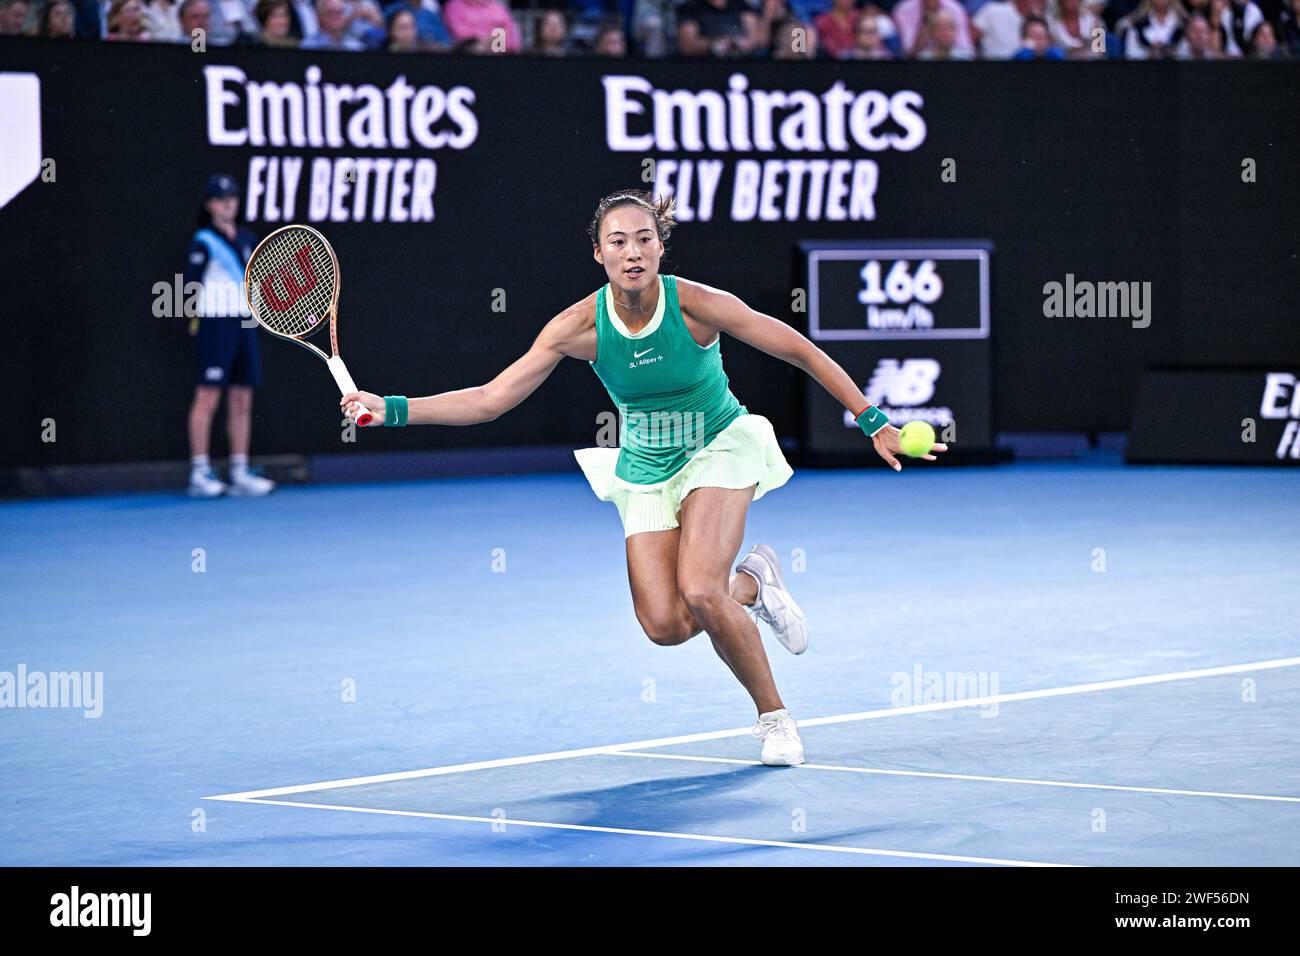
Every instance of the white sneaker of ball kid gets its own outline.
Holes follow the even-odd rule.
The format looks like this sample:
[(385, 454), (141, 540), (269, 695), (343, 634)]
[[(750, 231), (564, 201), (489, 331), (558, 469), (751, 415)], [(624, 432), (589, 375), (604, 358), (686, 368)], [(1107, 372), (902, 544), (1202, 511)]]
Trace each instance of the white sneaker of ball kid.
[(233, 496), (239, 496), (258, 497), (267, 495), (277, 487), (276, 482), (258, 475), (251, 470), (238, 470), (232, 469), (229, 494)]
[(214, 498), (219, 497), (226, 493), (228, 486), (219, 480), (210, 469), (195, 468), (191, 472), (187, 492), (190, 497), (199, 498)]
[(809, 642), (808, 629), (805, 614), (786, 589), (777, 555), (769, 545), (761, 544), (755, 546), (736, 568), (737, 573), (745, 571), (755, 578), (759, 585), (758, 594), (752, 610), (755, 615), (769, 624), (778, 640), (793, 654), (802, 654), (807, 650)]
[(753, 735), (762, 739), (761, 763), (768, 766), (796, 766), (804, 763), (805, 757), (802, 743), (796, 723), (785, 708), (759, 715), (759, 721), (752, 731)]

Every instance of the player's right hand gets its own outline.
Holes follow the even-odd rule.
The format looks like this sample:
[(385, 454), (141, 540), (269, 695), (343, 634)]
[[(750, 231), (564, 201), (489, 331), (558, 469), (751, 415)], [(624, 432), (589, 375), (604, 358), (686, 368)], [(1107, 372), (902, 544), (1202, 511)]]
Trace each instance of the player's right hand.
[(383, 425), (384, 421), (385, 405), (383, 398), (372, 393), (361, 391), (344, 394), (340, 400), (340, 406), (346, 416), (355, 421), (359, 410), (359, 406), (363, 406), (372, 413), (372, 419), (367, 427), (375, 427)]
[[(900, 429), (893, 425), (887, 425), (871, 437), (876, 451), (892, 469), (897, 472), (901, 471), (901, 465), (896, 456), (901, 451), (900, 442)], [(936, 461), (935, 452), (947, 452), (948, 446), (943, 443), (934, 443), (931, 448), (931, 453), (921, 456), (919, 460)]]

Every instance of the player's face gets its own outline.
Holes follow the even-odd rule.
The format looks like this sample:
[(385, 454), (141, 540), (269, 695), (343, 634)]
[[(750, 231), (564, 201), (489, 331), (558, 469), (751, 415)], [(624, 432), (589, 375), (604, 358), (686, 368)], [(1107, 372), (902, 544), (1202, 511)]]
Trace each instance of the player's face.
[(654, 219), (649, 212), (634, 206), (621, 206), (606, 214), (600, 228), (600, 244), (595, 251), (595, 258), (604, 265), (609, 280), (615, 287), (628, 292), (638, 292), (647, 288), (656, 278), (664, 250), (658, 235)]

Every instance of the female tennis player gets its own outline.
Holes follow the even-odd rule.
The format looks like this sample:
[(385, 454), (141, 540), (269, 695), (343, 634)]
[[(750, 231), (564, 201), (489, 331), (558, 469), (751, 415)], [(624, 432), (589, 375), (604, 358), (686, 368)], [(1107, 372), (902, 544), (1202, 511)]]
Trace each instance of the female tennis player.
[(628, 573), (637, 620), (651, 641), (664, 646), (681, 644), (703, 631), (756, 704), (762, 763), (775, 766), (802, 764), (804, 753), (797, 726), (778, 694), (754, 617), (764, 620), (787, 650), (799, 655), (809, 646), (806, 617), (787, 589), (775, 551), (760, 543), (728, 574), (743, 541), (748, 506), (792, 476), (767, 418), (749, 413), (730, 391), (720, 355), (720, 333), (727, 333), (810, 374), (849, 411), (887, 463), (898, 471), (899, 432), (878, 408), (866, 405), (862, 391), (843, 369), (812, 342), (780, 320), (754, 311), (732, 294), (658, 271), (674, 222), (672, 200), (624, 190), (600, 201), (588, 229), (596, 261), (604, 267), (609, 283), (557, 315), (543, 329), (528, 352), (485, 385), (418, 398), (351, 392), (340, 403), (353, 418), (362, 404), (374, 414), (372, 425), (467, 425), (494, 420), (527, 398), (566, 356), (589, 362), (621, 413), (620, 447), (583, 449), (574, 453), (596, 496), (617, 506), (624, 528)]

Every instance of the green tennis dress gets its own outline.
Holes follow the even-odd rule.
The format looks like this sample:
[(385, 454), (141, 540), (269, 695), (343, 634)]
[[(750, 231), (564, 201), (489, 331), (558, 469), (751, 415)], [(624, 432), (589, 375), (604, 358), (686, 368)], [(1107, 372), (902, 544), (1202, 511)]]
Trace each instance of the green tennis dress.
[(722, 367), (719, 337), (703, 348), (693, 339), (681, 313), (675, 276), (659, 276), (659, 300), (651, 321), (637, 333), (631, 333), (615, 311), (612, 288), (607, 284), (596, 296), (597, 359), (590, 363), (619, 411), (619, 446), (575, 450), (575, 456), (597, 497), (616, 505), (627, 537), (637, 533), (677, 529), (681, 502), (691, 490), (701, 487), (744, 488), (755, 485), (754, 500), (787, 482), (793, 473), (780, 449), (769, 420), (750, 413), (733, 395)]

